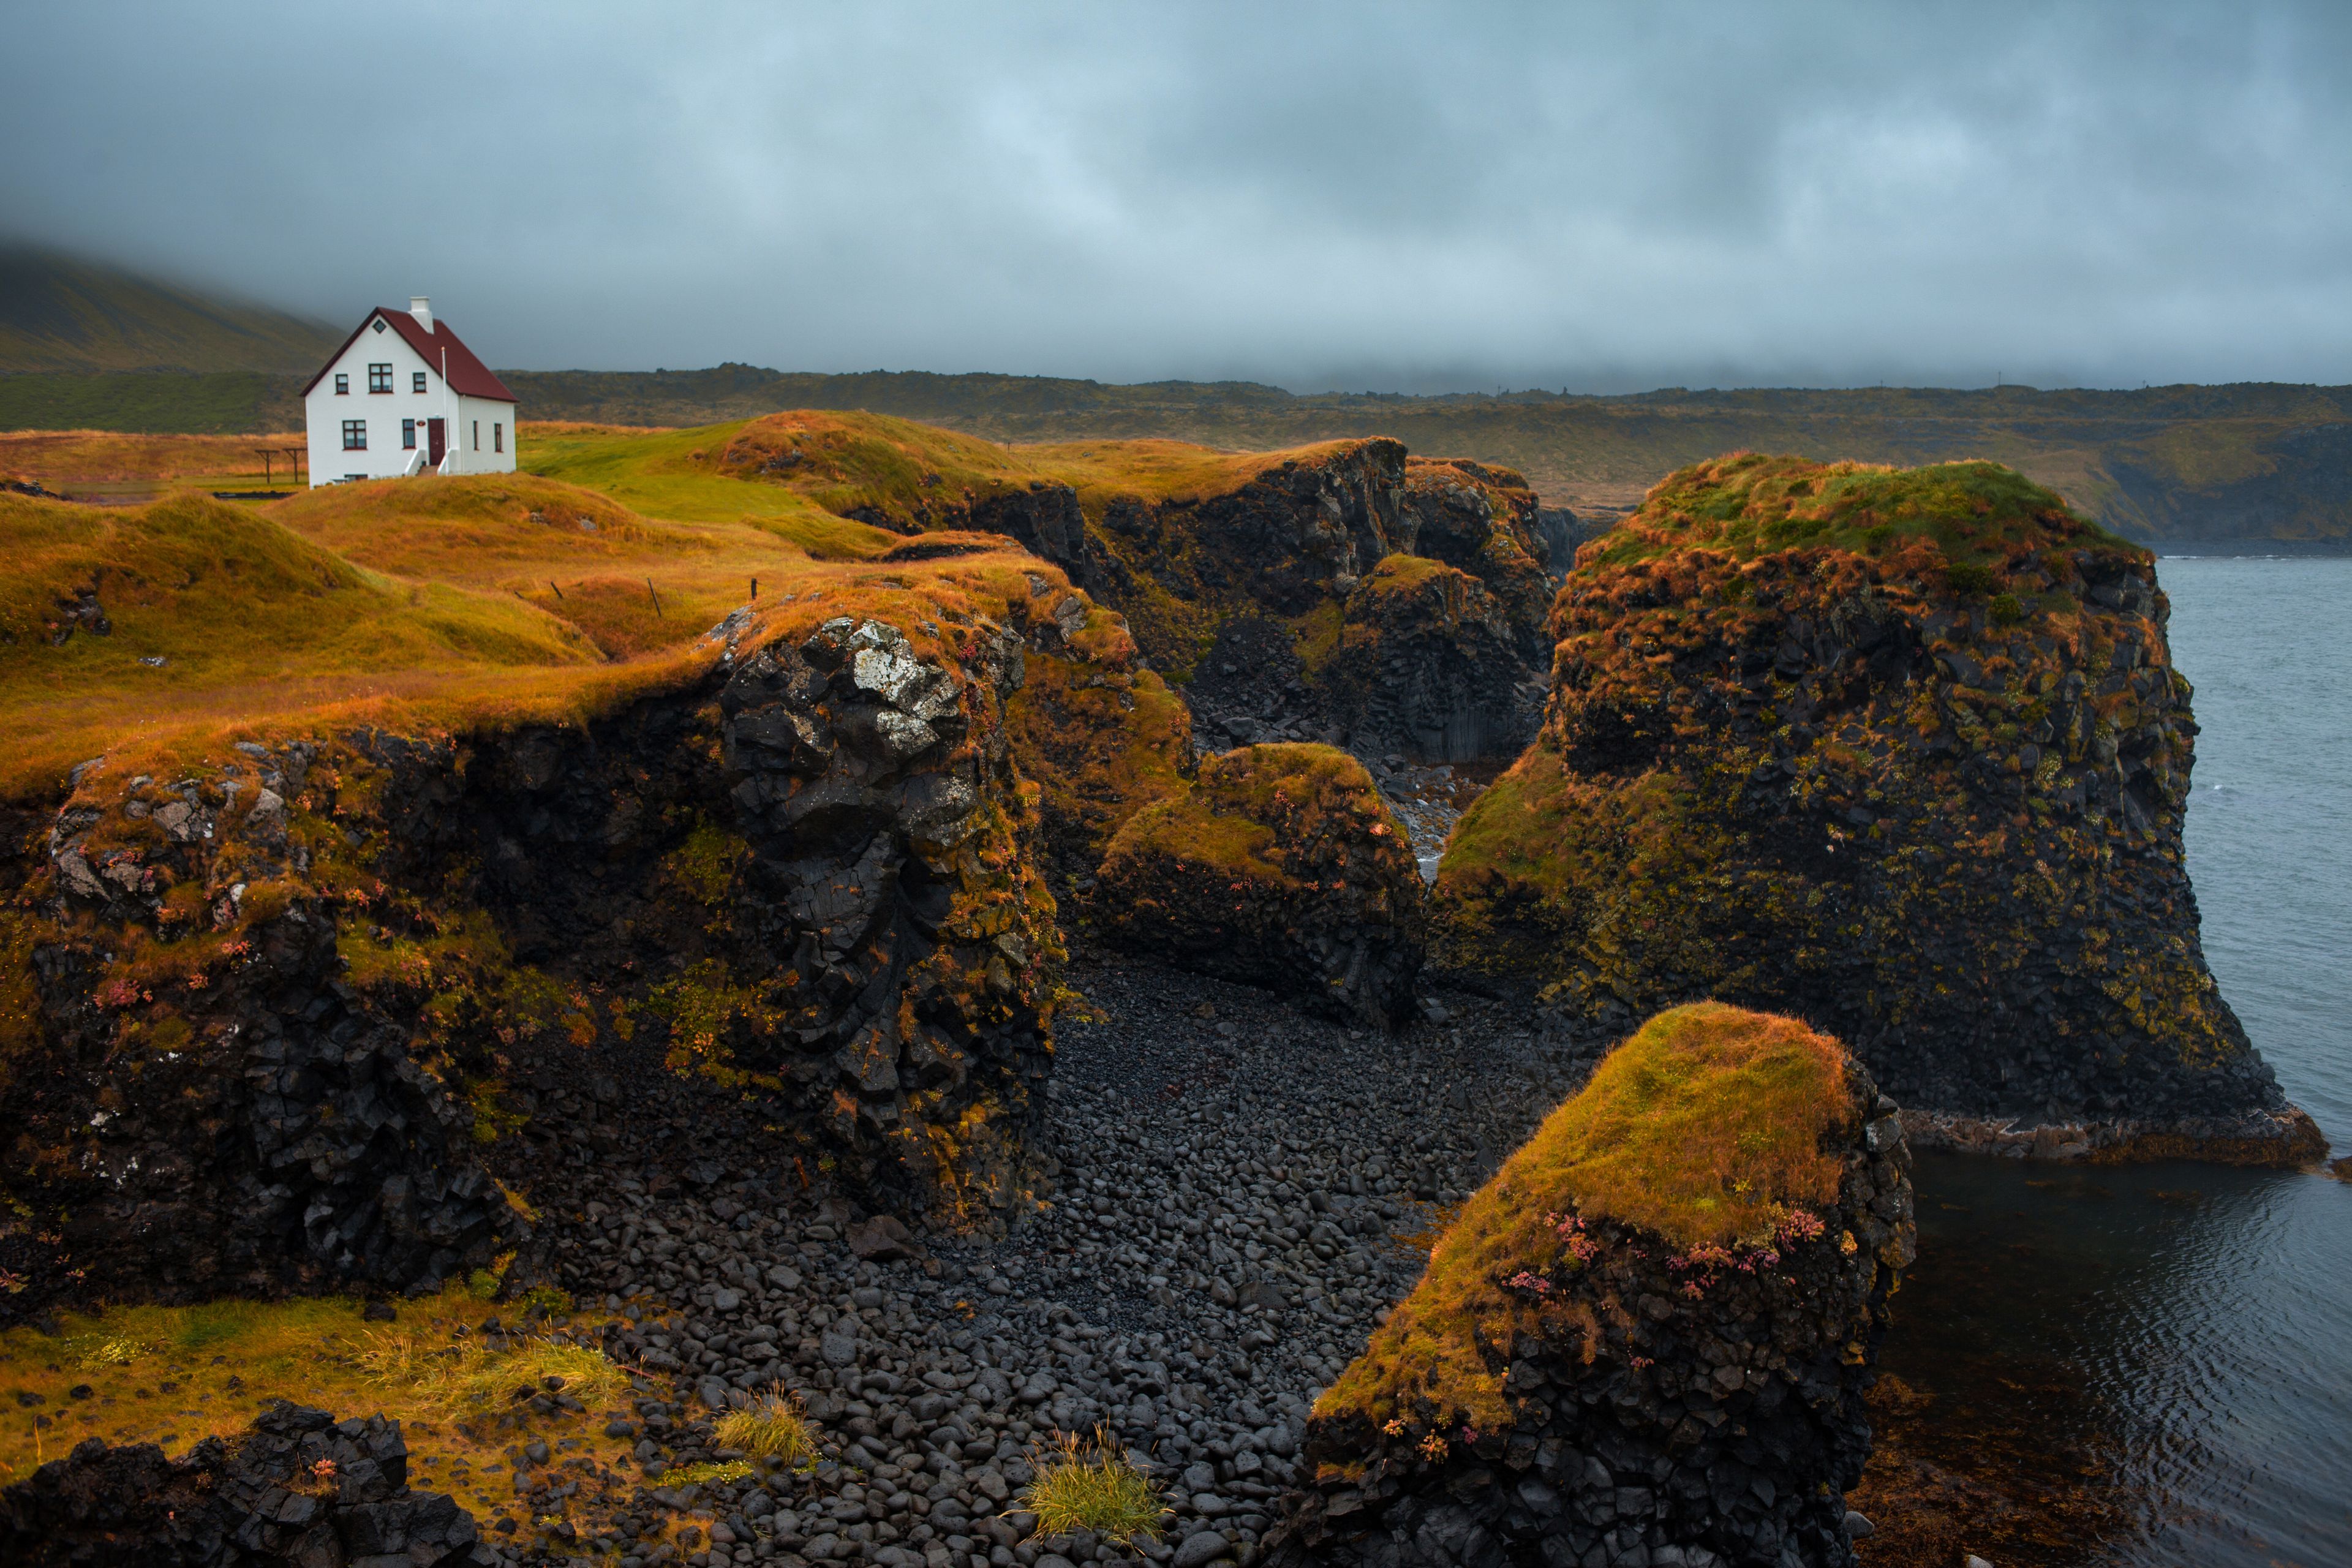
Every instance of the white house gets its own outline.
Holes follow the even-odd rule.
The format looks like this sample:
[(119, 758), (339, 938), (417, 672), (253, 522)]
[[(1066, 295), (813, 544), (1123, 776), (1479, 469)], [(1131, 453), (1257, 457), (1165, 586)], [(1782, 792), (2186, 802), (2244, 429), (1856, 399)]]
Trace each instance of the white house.
[(380, 308), (370, 314), (304, 390), (310, 483), (314, 487), (345, 480), (397, 477), (430, 471), (446, 474), (510, 472), (515, 468), (517, 399), (444, 322), (435, 322), (427, 297), (413, 297), (407, 312)]

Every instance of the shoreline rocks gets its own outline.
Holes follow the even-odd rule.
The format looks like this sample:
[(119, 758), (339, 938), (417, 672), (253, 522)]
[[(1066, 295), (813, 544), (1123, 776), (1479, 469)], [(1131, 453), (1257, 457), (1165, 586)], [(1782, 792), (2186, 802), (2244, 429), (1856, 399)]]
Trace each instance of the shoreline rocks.
[(1899, 471), (1749, 455), (1684, 469), (1654, 489), (1642, 511), (1583, 550), (1555, 605), (1556, 677), (1543, 737), (1462, 819), (1437, 878), (1432, 964), (1461, 982), (1528, 994), (1570, 1029), (1607, 1035), (1649, 1009), (1701, 994), (1801, 1015), (1844, 1039), (1906, 1108), (2032, 1124), (2137, 1122), (2142, 1147), (2189, 1147), (2202, 1119), (2221, 1119), (2295, 1163), (2317, 1154), (2205, 967), (2179, 838), (2196, 732), (2186, 682), (2170, 667), (2152, 559), (2071, 513), (2057, 497), (1990, 463)]
[(1836, 1043), (1791, 1022), (1708, 1003), (1662, 1013), (1612, 1055), (1467, 1205), (1433, 1256), (1427, 1275), (1314, 1411), (1305, 1448), (1313, 1485), (1269, 1546), (1275, 1564), (1654, 1563), (1852, 1564), (1844, 1492), (1859, 1479), (1870, 1440), (1862, 1397), (1895, 1281), (1916, 1250), (1907, 1155), (1895, 1110)]

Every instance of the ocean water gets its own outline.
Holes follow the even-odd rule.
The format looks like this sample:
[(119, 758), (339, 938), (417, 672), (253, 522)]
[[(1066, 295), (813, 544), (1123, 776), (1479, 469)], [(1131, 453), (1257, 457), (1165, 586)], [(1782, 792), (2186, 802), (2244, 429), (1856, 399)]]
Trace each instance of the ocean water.
[[(1883, 1366), (1929, 1396), (1930, 1457), (1958, 1468), (1994, 1452), (2074, 1500), (2066, 1531), (1990, 1555), (1995, 1563), (2194, 1564), (2214, 1568), (2340, 1568), (2352, 1563), (2352, 1185), (2315, 1174), (2247, 1172), (2182, 1163), (2083, 1170), (1934, 1155), (1920, 1160), (1921, 1261), (1899, 1295)], [(2352, 1153), (2352, 560), (2164, 559), (2175, 663), (2196, 687), (2199, 745), (2185, 834), (2208, 958), (2226, 995), (2292, 1100), (2312, 1112), (2340, 1154)]]

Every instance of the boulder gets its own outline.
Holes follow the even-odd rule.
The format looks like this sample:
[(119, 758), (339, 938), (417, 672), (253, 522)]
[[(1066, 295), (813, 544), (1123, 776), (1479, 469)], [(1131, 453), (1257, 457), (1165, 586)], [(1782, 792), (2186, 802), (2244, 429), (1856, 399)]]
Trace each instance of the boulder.
[(208, 1437), (175, 1461), (152, 1444), (111, 1447), (93, 1436), (0, 1494), (0, 1560), (26, 1568), (211, 1568), (231, 1563), (262, 1568), (314, 1568), (354, 1563), (402, 1563), (423, 1568), (487, 1565), (501, 1560), (480, 1544), (475, 1520), (447, 1494), (412, 1492), (406, 1482), (406, 1448), (397, 1424), (380, 1415), (337, 1422), (329, 1413), (278, 1402), (234, 1445)]
[(2316, 1153), (2316, 1132), (2285, 1104), (2205, 966), (2180, 842), (2195, 732), (2188, 682), (2171, 665), (2153, 560), (2011, 471), (1983, 462), (1897, 470), (1745, 455), (1681, 471), (1654, 489), (1641, 511), (1582, 551), (1554, 606), (1555, 680), (1541, 737), (1455, 830), (1437, 879), (1433, 963), (1465, 983), (1534, 996), (1570, 1030), (1602, 1038), (1657, 1006), (1699, 994), (1797, 1013), (1836, 1031), (1906, 1107), (1969, 1118), (2085, 1125), (2053, 1148), (2186, 1147), (2295, 1163)]
[(1908, 1155), (1895, 1107), (1835, 1041), (1795, 1021), (1708, 1003), (1662, 1013), (1604, 1058), (1583, 1090), (1558, 1109), (1468, 1203), (1437, 1245), (1423, 1279), (1312, 1411), (1304, 1456), (1312, 1479), (1266, 1545), (1274, 1563), (1532, 1565), (1590, 1562), (1852, 1564), (1843, 1492), (1858, 1480), (1870, 1444), (1863, 1402), (1890, 1293), (1916, 1250)]
[(1203, 763), (1190, 791), (1138, 812), (1111, 839), (1091, 909), (1103, 937), (1117, 945), (1204, 973), (1276, 990), (1330, 1016), (1385, 1023), (1408, 1014), (1423, 944), (1423, 890), (1409, 842), (1360, 764), (1335, 748), (1307, 743), (1245, 746)]

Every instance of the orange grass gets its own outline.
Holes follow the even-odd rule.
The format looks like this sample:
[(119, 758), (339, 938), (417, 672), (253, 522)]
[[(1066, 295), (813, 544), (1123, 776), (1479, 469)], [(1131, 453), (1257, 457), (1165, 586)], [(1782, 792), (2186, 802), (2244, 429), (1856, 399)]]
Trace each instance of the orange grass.
[(286, 448), (305, 447), (307, 437), (301, 433), (233, 436), (137, 434), (106, 431), (0, 431), (0, 473), (55, 487), (71, 481), (131, 482), (258, 476), (264, 471), (260, 450), (271, 450), (274, 478), (289, 486), (294, 476), (281, 455)]
[[(326, 1409), (341, 1417), (382, 1413), (401, 1422), (419, 1489), (449, 1490), (480, 1517), (510, 1501), (507, 1457), (515, 1444), (541, 1436), (569, 1458), (587, 1454), (608, 1465), (632, 1446), (603, 1434), (607, 1415), (625, 1413), (626, 1392), (607, 1363), (601, 1394), (575, 1386), (591, 1415), (540, 1419), (504, 1396), (536, 1370), (541, 1349), (586, 1363), (592, 1352), (532, 1341), (504, 1355), (476, 1350), (484, 1320), (513, 1312), (454, 1286), (436, 1296), (402, 1301), (395, 1324), (368, 1324), (360, 1300), (330, 1297), (268, 1302), (226, 1300), (189, 1307), (129, 1306), (63, 1317), (54, 1336), (24, 1327), (0, 1333), (0, 1485), (14, 1483), (90, 1436), (119, 1445), (153, 1441), (176, 1457), (207, 1436), (236, 1436), (276, 1397)], [(443, 1381), (425, 1375), (455, 1357), (482, 1378), (489, 1402), (453, 1401)], [(491, 1418), (509, 1409), (526, 1420), (521, 1430)]]
[(1543, 1332), (1542, 1306), (1503, 1287), (1517, 1272), (1570, 1269), (1553, 1216), (1612, 1219), (1652, 1232), (1676, 1248), (1766, 1240), (1792, 1210), (1835, 1205), (1842, 1159), (1822, 1148), (1825, 1136), (1852, 1124), (1843, 1047), (1795, 1020), (1707, 1001), (1662, 1012), (1605, 1058), (1583, 1090), (1557, 1109), (1465, 1206), (1434, 1250), (1423, 1279), (1317, 1406), (1318, 1415), (1365, 1414), (1377, 1423), (1434, 1406), (1438, 1419), (1500, 1429), (1511, 1422), (1499, 1355), (1492, 1367), (1481, 1345), (1508, 1347), (1517, 1331)]

